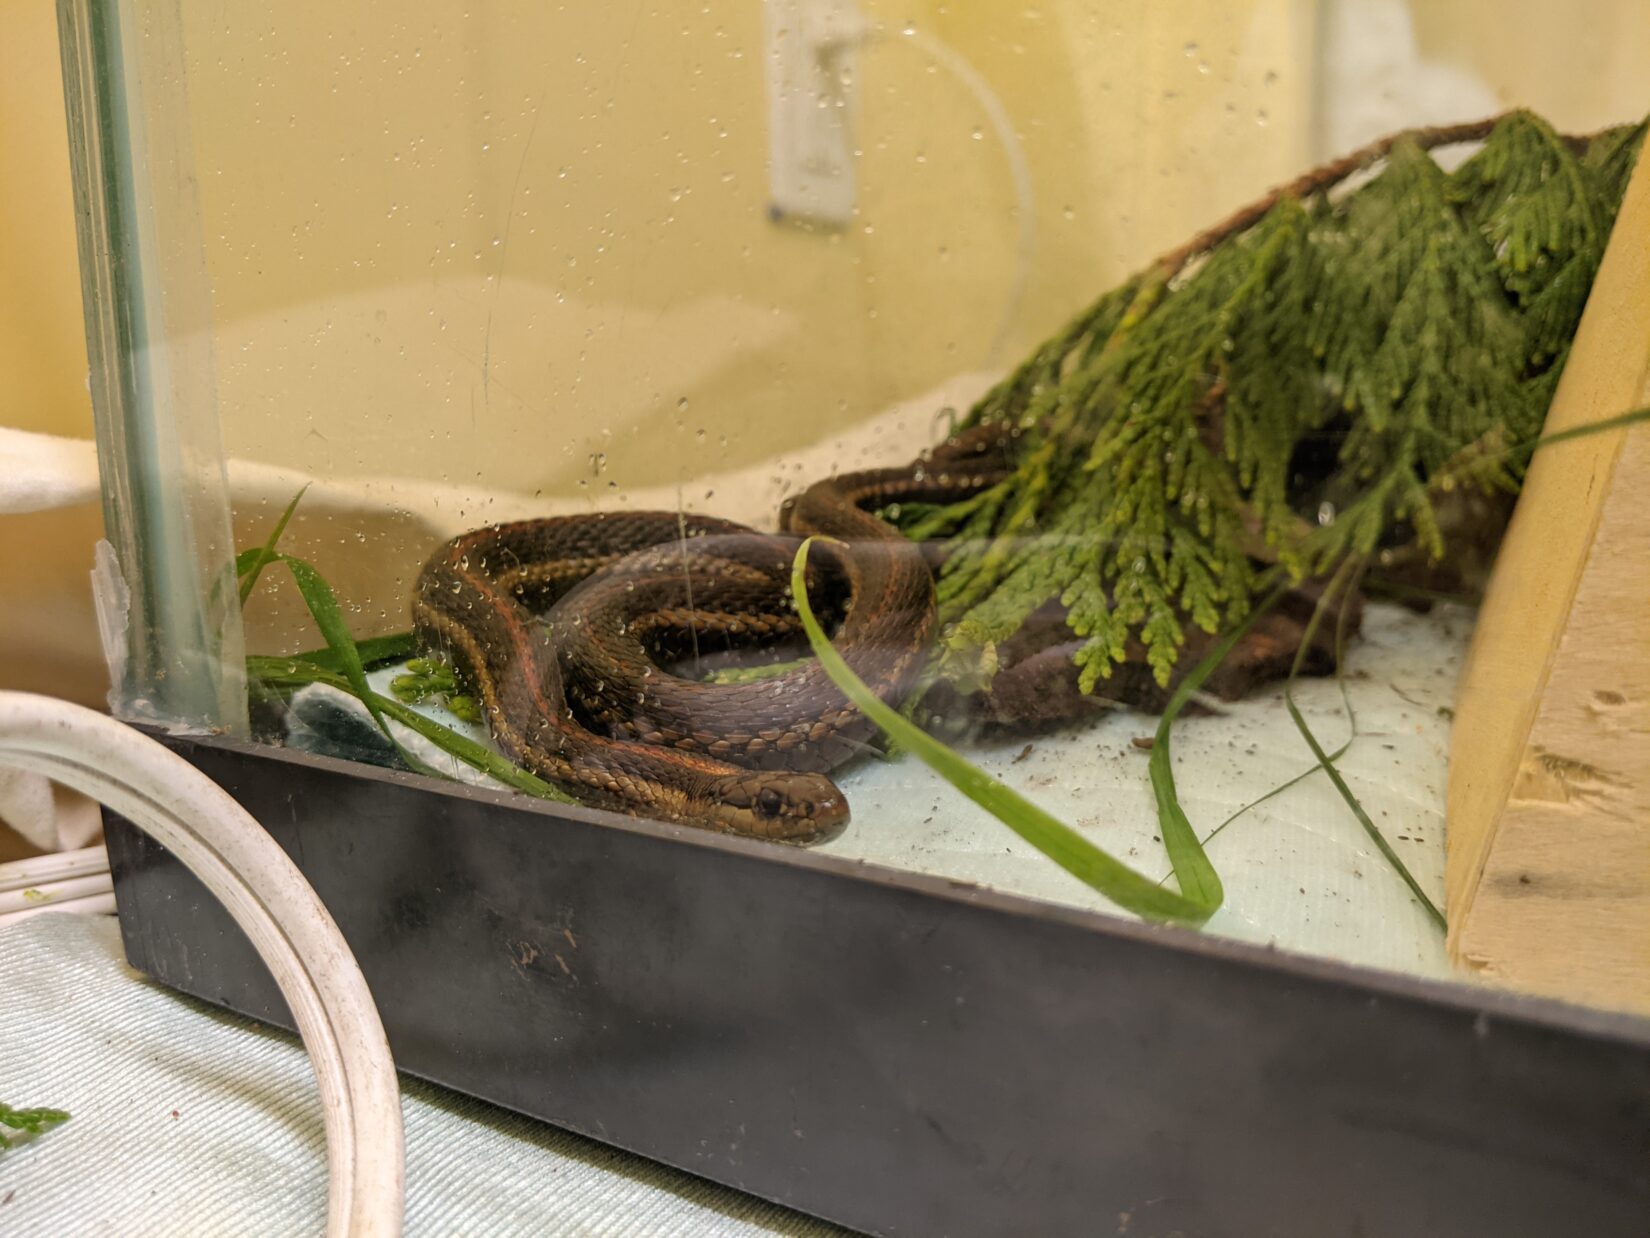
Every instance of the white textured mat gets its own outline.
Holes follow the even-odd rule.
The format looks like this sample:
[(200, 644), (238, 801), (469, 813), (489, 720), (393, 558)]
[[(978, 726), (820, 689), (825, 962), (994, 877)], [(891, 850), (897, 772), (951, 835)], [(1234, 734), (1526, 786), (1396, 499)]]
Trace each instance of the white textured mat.
[[(1238, 817), (1206, 845), (1226, 889), (1226, 901), (1204, 931), (1294, 951), (1427, 976), (1451, 976), (1442, 933), (1374, 845), (1322, 771), (1286, 711), (1281, 683), (1221, 708), (1222, 715), (1182, 719), (1172, 733), (1173, 768), (1183, 808), (1202, 837), (1234, 813), (1305, 772), (1305, 778)], [(1444, 812), (1451, 702), (1473, 616), (1455, 607), (1423, 617), (1387, 604), (1367, 607), (1362, 635), (1348, 645), (1345, 687), (1357, 718), (1357, 738), (1336, 764), (1358, 800), (1437, 907), (1444, 902)], [(822, 850), (893, 867), (934, 873), (1040, 899), (1110, 912), (1116, 909), (909, 758), (895, 763), (861, 762), (843, 779), (855, 822)], [(1123, 710), (1049, 737), (963, 748), (964, 755), (1143, 873), (1159, 878), (1171, 871), (1158, 832), (1146, 753), (1130, 741), (1154, 734), (1157, 718)], [(1333, 753), (1349, 735), (1340, 686), (1331, 678), (1298, 682), (1294, 699), (1323, 748)]]
[[(307, 1061), (296, 1039), (152, 986), (125, 968), (114, 919), (53, 913), (0, 930), (0, 1102), (67, 1109), (73, 1120), (30, 1143), (0, 1154), (0, 1235), (196, 1235), (320, 1233), (327, 1179), (319, 1102)], [(406, 1231), (411, 1234), (634, 1236), (823, 1236), (842, 1232), (778, 1207), (420, 1082), (402, 1078), (407, 1160)]]

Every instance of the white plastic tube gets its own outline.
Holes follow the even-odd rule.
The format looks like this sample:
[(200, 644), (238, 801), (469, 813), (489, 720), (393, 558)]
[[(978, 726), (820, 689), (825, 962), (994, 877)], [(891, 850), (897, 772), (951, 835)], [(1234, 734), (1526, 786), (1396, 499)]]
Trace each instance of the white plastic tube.
[(9, 914), (112, 892), (110, 875), (105, 872), (11, 890), (0, 890), (0, 922)]
[(329, 1163), (328, 1235), (399, 1235), (403, 1204), (403, 1130), (397, 1079), (382, 1025), (363, 977), (332, 918), (289, 858), (230, 796), (173, 753), (135, 730), (83, 707), (31, 694), (0, 691), (0, 763), (42, 773), (114, 808), (166, 847), (222, 902), (268, 966), (292, 1012), (313, 1065), (323, 1106)]
[(111, 915), (117, 911), (116, 901), (111, 888), (102, 892), (82, 897), (60, 898), (35, 906), (0, 914), (0, 928), (37, 915), (69, 912), (82, 914)]
[(108, 873), (109, 865), (105, 848), (101, 842), (92, 846), (72, 851), (50, 853), (0, 865), (0, 892), (15, 890)]

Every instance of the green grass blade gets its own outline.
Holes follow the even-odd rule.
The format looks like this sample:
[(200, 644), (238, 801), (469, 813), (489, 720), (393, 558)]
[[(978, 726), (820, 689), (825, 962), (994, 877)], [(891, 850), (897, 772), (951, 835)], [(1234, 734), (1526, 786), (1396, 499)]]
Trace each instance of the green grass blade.
[(385, 719), (385, 712), (379, 703), (384, 699), (371, 691), (367, 683), (361, 657), (334, 592), (321, 574), (308, 562), (292, 556), (276, 554), (275, 559), (287, 566), (318, 628), (327, 642), (329, 652), (350, 686), (353, 693), (367, 708), (404, 763), (415, 772), (438, 777), (439, 773), (409, 752), (396, 740)]
[(911, 752), (953, 786), (1063, 868), (1119, 906), (1148, 919), (1201, 926), (1219, 906), (1168, 891), (1133, 870), (1024, 797), (976, 767), (879, 700), (834, 650), (817, 621), (807, 598), (805, 568), (811, 537), (799, 547), (793, 562), (792, 589), (805, 632), (826, 673), (844, 694), (906, 751)]
[[(364, 669), (383, 663), (408, 658), (417, 653), (420, 646), (415, 634), (410, 631), (355, 641), (357, 656)], [(344, 669), (341, 660), (330, 647), (293, 655), (296, 659), (330, 670), (340, 672)]]
[[(1357, 735), (1356, 715), (1344, 674), (1345, 652), (1349, 608), (1343, 606), (1338, 614), (1335, 653), (1336, 680), (1349, 722), (1349, 737), (1327, 757), (1331, 763), (1339, 760), (1350, 748)], [(1229, 826), (1256, 807), (1281, 794), (1320, 771), (1321, 766), (1315, 761), (1313, 765), (1238, 808), (1200, 840), (1205, 847)], [(1300, 657), (1299, 652), (1291, 675), (1300, 666)]]
[(349, 681), (357, 696), (364, 700), (370, 694), (359, 652), (333, 590), (317, 570), (306, 561), (293, 556), (281, 555), (277, 558), (287, 566), (318, 628), (326, 641), (332, 659)]
[(1446, 486), (1471, 472), (1471, 470), (1484, 464), (1512, 460), (1564, 442), (1600, 434), (1650, 421), (1650, 405), (1631, 410), (1597, 421), (1525, 439), (1484, 455), (1471, 457), (1459, 466), (1446, 468), (1434, 476), (1429, 484), (1435, 487)]
[[(572, 804), (580, 802), (572, 796), (518, 766), (490, 748), (456, 732), (393, 699), (370, 691), (362, 702), (370, 710), (407, 727), (462, 762), (515, 789), (545, 799)], [(249, 677), (269, 686), (290, 689), (317, 683), (329, 686), (361, 699), (350, 680), (343, 674), (294, 658), (255, 656), (247, 658)], [(444, 779), (446, 775), (425, 766), (423, 771)]]
[(1176, 879), (1186, 897), (1219, 906), (1225, 897), (1222, 884), (1179, 801), (1172, 768), (1171, 728), (1186, 704), (1241, 639), (1249, 632), (1255, 622), (1280, 599), (1288, 586), (1280, 583), (1252, 610), (1242, 623), (1221, 640), (1179, 685), (1159, 718), (1149, 761), (1149, 773), (1158, 812), (1160, 831)]
[[(1357, 558), (1347, 558), (1334, 573), (1309, 621), (1284, 691), (1285, 704), (1292, 720), (1317, 761), (1376, 847), (1419, 902), (1441, 932), (1448, 928), (1444, 914), (1431, 900), (1367, 813), (1340, 773), (1333, 758), (1324, 750), (1305, 720), (1294, 699), (1293, 690), (1297, 674), (1327, 605), (1338, 593), (1350, 598), (1362, 566)], [(1347, 695), (1342, 684), (1343, 698)]]
[(1479, 606), (1483, 600), (1481, 596), (1458, 593), (1450, 593), (1374, 576), (1368, 576), (1363, 583), (1365, 593), (1385, 597), (1401, 603), (1447, 604), (1471, 608)]
[(1294, 701), (1291, 692), (1286, 689), (1285, 702), (1291, 717), (1319, 763), (1377, 848), (1420, 902), (1430, 918), (1442, 932), (1448, 926), (1443, 914), (1425, 893), (1401, 859), (1391, 847), (1343, 779), (1333, 761), (1323, 749), (1309, 728)]
[(243, 607), (264, 568), (275, 562), (285, 563), (328, 647), (288, 658), (248, 657), (248, 673), (256, 688), (292, 687), (323, 682), (360, 700), (407, 767), (428, 777), (447, 778), (406, 750), (390, 729), (387, 719), (393, 719), (459, 760), (524, 793), (573, 805), (580, 801), (525, 770), (489, 748), (455, 732), (392, 699), (373, 692), (366, 682), (365, 666), (409, 656), (419, 648), (415, 634), (406, 632), (355, 642), (334, 591), (317, 569), (302, 559), (277, 553), (276, 547), (308, 485), (303, 486), (290, 501), (264, 544), (236, 555), (235, 572), (241, 579), (240, 599)]
[(237, 556), (235, 563), (235, 572), (240, 581), (239, 592), (240, 602), (244, 607), (264, 568), (277, 559), (276, 547), (298, 504), (309, 487), (309, 483), (305, 483), (294, 495), (283, 511), (263, 546), (244, 552)]
[(1642, 407), (1598, 421), (1547, 434), (1521, 444), (1517, 444), (1500, 454), (1509, 455), (1526, 450), (1533, 452), (1555, 444), (1638, 424), (1650, 420), (1650, 407)]

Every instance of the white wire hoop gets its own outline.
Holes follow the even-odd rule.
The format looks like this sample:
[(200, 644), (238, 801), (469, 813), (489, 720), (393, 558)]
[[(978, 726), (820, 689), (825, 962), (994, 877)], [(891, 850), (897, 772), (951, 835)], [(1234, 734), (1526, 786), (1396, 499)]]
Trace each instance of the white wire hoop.
[(0, 763), (45, 774), (114, 808), (171, 851), (225, 906), (271, 971), (295, 1019), (315, 1073), (324, 1112), (329, 1172), (327, 1234), (336, 1236), (397, 1235), (401, 1232), (404, 1180), (403, 1128), (396, 1074), (383, 1027), (362, 974), (331, 916), (286, 854), (230, 796), (178, 756), (137, 731), (86, 708), (27, 693), (0, 691)]

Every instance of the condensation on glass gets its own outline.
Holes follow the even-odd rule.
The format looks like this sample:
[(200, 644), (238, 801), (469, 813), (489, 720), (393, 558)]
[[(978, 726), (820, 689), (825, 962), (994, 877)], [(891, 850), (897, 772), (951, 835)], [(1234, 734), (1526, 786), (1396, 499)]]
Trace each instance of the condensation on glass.
[[(366, 654), (372, 691), (492, 750), (538, 744), (547, 780), (576, 757), (558, 727), (579, 727), (611, 750), (585, 758), (573, 790), (645, 814), (801, 840), (845, 855), (1106, 911), (1110, 904), (903, 753), (881, 760), (881, 730), (856, 724), (817, 667), (701, 692), (698, 676), (807, 654), (786, 592), (794, 545), (731, 528), (836, 533), (811, 551), (820, 611), (874, 687), (928, 685), (937, 557), (1014, 552), (1014, 521), (937, 523), (953, 540), (876, 544), (875, 512), (919, 530), (938, 504), (976, 494), (1025, 457), (984, 436), (916, 465), (1083, 307), (1269, 189), (1387, 132), (1530, 106), (1567, 134), (1639, 119), (1644, 42), (1616, 41), (1602, 75), (1554, 59), (1553, 17), (1534, 4), (1514, 23), (1489, 3), (1135, 6), (890, 6), (837, 0), (667, 6), (263, 4), (66, 0), (61, 9), (109, 543), (98, 584), (120, 713), (376, 761), (480, 775), (400, 726), (392, 743), (354, 699), (347, 665), (307, 663), (282, 679), (270, 660), (329, 646), (321, 592)], [(1320, 771), (1283, 705), (1281, 680), (1313, 607), (1276, 612), (1270, 661), (1244, 694), (1177, 724), (1172, 767), (1193, 829), (1208, 842), (1227, 897), (1210, 930), (1421, 974), (1450, 975), (1441, 933)], [(1140, 648), (1109, 679), (1123, 705), (1077, 704), (1056, 588), (972, 647), (972, 679), (942, 683), (914, 715), (972, 760), (1153, 881), (1170, 873), (1147, 768), (1162, 693)], [(1443, 902), (1445, 786), (1452, 690), (1472, 627), (1466, 607), (1409, 608), (1369, 595), (1342, 679), (1304, 678), (1294, 694), (1326, 750), (1349, 738), (1342, 689), (1355, 704), (1359, 733), (1339, 766), (1426, 896)], [(1031, 676), (983, 722), (969, 695), (1043, 625), (1056, 686)], [(1041, 564), (1086, 552), (1093, 528), (1031, 524)], [(1032, 440), (1084, 410), (1031, 400), (1012, 419)], [(1333, 525), (1347, 496), (1296, 494), (1304, 524)], [(1097, 340), (1195, 277), (1195, 265), (1164, 289), (1142, 288)], [(573, 571), (635, 551), (641, 557), (563, 599)], [(244, 572), (299, 495), (259, 581), (240, 605)], [(1095, 357), (1075, 349), (1039, 379), (1049, 391)], [(862, 490), (825, 484), (865, 470), (901, 470)], [(586, 519), (453, 540), (504, 521)], [(1439, 151), (1439, 167), (1456, 168), (1472, 147)], [(1192, 523), (1219, 495), (1190, 493)], [(430, 638), (459, 665), (444, 680)], [(518, 619), (555, 601), (550, 626)]]

